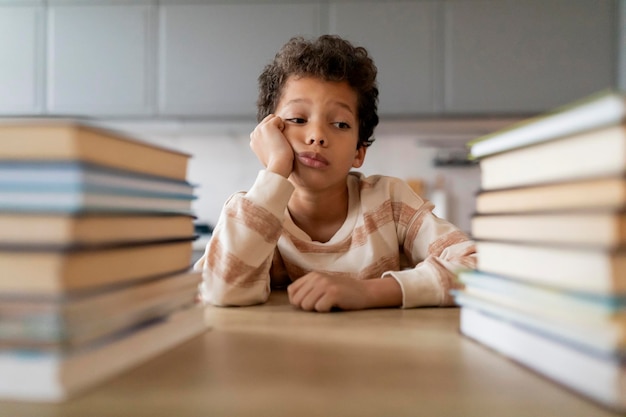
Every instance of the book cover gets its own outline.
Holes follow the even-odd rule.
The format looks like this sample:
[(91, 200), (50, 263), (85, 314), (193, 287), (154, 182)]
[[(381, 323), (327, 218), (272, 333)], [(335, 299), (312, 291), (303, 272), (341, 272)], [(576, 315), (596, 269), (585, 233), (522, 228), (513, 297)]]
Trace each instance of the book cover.
[(542, 285), (533, 284), (496, 275), (486, 273), (476, 270), (459, 272), (458, 278), (465, 286), (465, 291), (469, 293), (479, 292), (483, 295), (487, 293), (518, 303), (524, 303), (535, 306), (540, 309), (550, 309), (554, 312), (561, 312), (565, 315), (578, 316), (582, 319), (603, 320), (619, 316), (621, 321), (622, 316), (626, 316), (626, 293), (596, 294), (586, 292), (569, 290)]
[(14, 213), (0, 212), (0, 246), (26, 247), (41, 246), (57, 247), (80, 246), (100, 246), (109, 244), (134, 243), (173, 239), (192, 239), (195, 233), (193, 221), (194, 217), (186, 215), (146, 213), (142, 214), (114, 213), (79, 213), (74, 215), (65, 213), (52, 214), (46, 213)]
[(184, 306), (194, 304), (197, 296), (197, 287), (201, 280), (201, 274), (187, 271), (182, 273), (171, 274), (98, 289), (79, 294), (51, 297), (38, 297), (26, 295), (9, 297), (0, 297), (0, 349), (12, 348), (62, 351), (76, 348), (153, 319), (165, 316)]
[(164, 213), (193, 215), (192, 204), (195, 197), (191, 196), (184, 196), (158, 195), (142, 193), (117, 191), (109, 192), (88, 189), (78, 190), (58, 190), (52, 189), (26, 190), (0, 190), (0, 212), (56, 213), (68, 213), (72, 214), (85, 213), (123, 212), (146, 213)]
[(624, 124), (586, 132), (535, 145), (513, 150), (484, 158), (479, 161), (481, 173), (481, 189), (486, 190), (543, 184), (567, 180), (579, 180), (591, 178), (616, 176), (621, 178), (626, 171), (626, 154), (623, 150), (626, 145), (626, 125)]
[(477, 255), (477, 269), (484, 272), (516, 279), (532, 283), (566, 289), (582, 291), (599, 294), (626, 293), (626, 250), (622, 247), (613, 250), (593, 249), (585, 247), (554, 245), (540, 245), (493, 241), (476, 241)]
[(130, 330), (105, 341), (69, 352), (38, 352), (19, 350), (0, 350), (0, 399), (42, 402), (58, 402), (63, 401), (151, 359), (205, 331), (207, 327), (204, 316), (204, 309), (200, 306), (196, 305), (177, 311), (161, 319)]
[(490, 301), (476, 295), (466, 293), (460, 290), (454, 293), (456, 302), (462, 307), (462, 311), (466, 309), (476, 310), (529, 329), (543, 336), (548, 337), (583, 351), (588, 354), (597, 356), (607, 359), (616, 359), (623, 360), (626, 356), (624, 339), (621, 335), (624, 327), (614, 323), (606, 323), (595, 328), (584, 323), (573, 323), (572, 321), (558, 320), (551, 317), (540, 317), (536, 314), (531, 314)]
[(479, 191), (476, 196), (476, 212), (485, 214), (492, 213), (513, 213), (546, 211), (604, 209), (611, 210), (621, 210), (626, 208), (626, 179), (622, 177), (606, 177), (602, 178), (587, 179), (579, 181), (566, 181), (535, 186), (507, 188), (488, 191), (484, 190)]
[(537, 213), (482, 214), (475, 214), (471, 220), (471, 232), (474, 239), (520, 242), (574, 245), (609, 248), (614, 248), (626, 244), (626, 212), (616, 212), (602, 210), (598, 211)]
[[(600, 355), (626, 357), (626, 314), (623, 297), (605, 297), (593, 296), (578, 292), (557, 290), (553, 288), (529, 285), (511, 280), (481, 274), (473, 276), (474, 280), (466, 276), (462, 280), (466, 285), (465, 289), (452, 291), (456, 302), (463, 307), (473, 308), (531, 328), (538, 332), (556, 337)], [(500, 280), (500, 285), (495, 285), (491, 280)], [(487, 281), (481, 284), (480, 280)]]
[(44, 118), (16, 118), (0, 119), (0, 160), (36, 161), (75, 160), (140, 173), (160, 176), (177, 180), (185, 180), (188, 166), (189, 154), (166, 148), (138, 140), (120, 132), (92, 124), (83, 120)]
[(171, 196), (175, 198), (192, 198), (195, 187), (186, 181), (169, 179), (169, 178), (140, 174), (125, 170), (115, 169), (77, 161), (40, 161), (36, 162), (20, 161), (0, 161), (0, 190), (7, 191), (44, 191), (48, 192), (57, 191), (62, 192), (88, 190), (110, 194), (117, 193), (162, 196)]
[(595, 355), (558, 340), (537, 333), (529, 329), (492, 315), (486, 314), (472, 308), (461, 308), (460, 331), (466, 336), (472, 339), (539, 374), (567, 387), (585, 397), (619, 412), (626, 412), (626, 368), (622, 359)]
[(187, 239), (134, 244), (60, 248), (33, 247), (26, 250), (22, 247), (10, 247), (0, 248), (0, 268), (2, 275), (0, 282), (0, 294), (17, 295), (25, 293), (33, 295), (55, 295), (91, 289), (185, 270), (190, 267), (192, 252), (192, 241)]
[(491, 155), (575, 134), (600, 128), (609, 125), (622, 123), (626, 115), (626, 101), (623, 94), (617, 91), (603, 91), (583, 99), (538, 116), (513, 125), (509, 128), (478, 138), (468, 143), (471, 156), (475, 158), (481, 158)]

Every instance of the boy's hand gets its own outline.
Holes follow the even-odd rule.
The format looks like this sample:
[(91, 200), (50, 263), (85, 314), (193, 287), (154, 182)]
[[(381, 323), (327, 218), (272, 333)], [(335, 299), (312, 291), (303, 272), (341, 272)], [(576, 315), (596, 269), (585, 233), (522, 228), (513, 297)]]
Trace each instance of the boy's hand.
[(347, 278), (333, 277), (316, 272), (312, 272), (295, 281), (287, 288), (290, 302), (293, 305), (308, 311), (328, 312), (333, 308), (339, 308), (343, 310), (357, 310), (369, 307), (366, 301), (368, 295), (363, 281)]
[(261, 121), (250, 135), (250, 146), (260, 161), (268, 170), (288, 178), (293, 169), (294, 159), (294, 151), (283, 133), (285, 126), (284, 121), (276, 115), (270, 114)]
[(359, 280), (343, 277), (333, 277), (317, 272), (310, 272), (289, 285), (287, 289), (291, 304), (307, 311), (329, 312), (333, 308), (338, 308), (342, 310), (356, 310), (379, 307), (390, 307), (402, 305), (402, 291), (396, 279), (390, 278)]

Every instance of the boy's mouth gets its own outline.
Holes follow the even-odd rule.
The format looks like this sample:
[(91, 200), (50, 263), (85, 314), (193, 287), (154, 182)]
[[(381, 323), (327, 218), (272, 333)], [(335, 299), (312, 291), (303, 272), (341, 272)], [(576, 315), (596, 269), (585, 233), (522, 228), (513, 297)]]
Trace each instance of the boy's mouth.
[(317, 153), (311, 152), (302, 152), (297, 154), (297, 158), (299, 162), (306, 166), (314, 168), (321, 168), (325, 167), (329, 165), (329, 161), (321, 155)]

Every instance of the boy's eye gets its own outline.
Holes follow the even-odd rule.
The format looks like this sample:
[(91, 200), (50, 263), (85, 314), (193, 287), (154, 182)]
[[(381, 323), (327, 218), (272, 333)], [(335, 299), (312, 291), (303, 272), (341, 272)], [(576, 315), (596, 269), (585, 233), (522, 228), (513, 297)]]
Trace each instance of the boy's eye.
[(349, 129), (350, 127), (350, 125), (348, 123), (344, 122), (335, 122), (334, 125), (340, 129)]
[(302, 124), (306, 122), (306, 120), (302, 118), (298, 118), (296, 117), (297, 118), (292, 118), (284, 119), (287, 121), (298, 124)]

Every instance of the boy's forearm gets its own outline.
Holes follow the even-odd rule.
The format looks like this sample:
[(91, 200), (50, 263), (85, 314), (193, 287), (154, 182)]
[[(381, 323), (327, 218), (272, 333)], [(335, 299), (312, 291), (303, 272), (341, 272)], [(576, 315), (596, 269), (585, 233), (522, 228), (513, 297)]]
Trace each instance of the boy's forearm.
[(248, 194), (237, 193), (228, 200), (223, 209), (204, 257), (197, 265), (197, 269), (202, 270), (204, 278), (203, 289), (203, 300), (218, 305), (246, 305), (264, 302), (269, 294), (269, 272), (275, 248), (280, 235), (285, 208), (293, 187), (288, 181), (275, 175), (262, 171)]
[(403, 296), (400, 284), (393, 277), (386, 277), (379, 279), (372, 279), (363, 281), (368, 293), (368, 308), (397, 307), (401, 306), (403, 301)]

